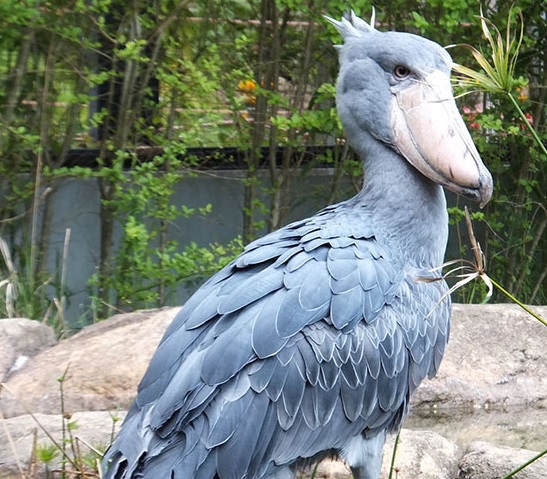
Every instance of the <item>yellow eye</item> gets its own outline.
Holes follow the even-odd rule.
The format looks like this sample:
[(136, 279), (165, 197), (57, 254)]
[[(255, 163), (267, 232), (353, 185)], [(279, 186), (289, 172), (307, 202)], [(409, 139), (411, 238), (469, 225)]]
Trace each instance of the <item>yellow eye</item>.
[(396, 78), (400, 80), (406, 79), (410, 76), (411, 72), (408, 68), (402, 65), (398, 65), (394, 68), (393, 72)]

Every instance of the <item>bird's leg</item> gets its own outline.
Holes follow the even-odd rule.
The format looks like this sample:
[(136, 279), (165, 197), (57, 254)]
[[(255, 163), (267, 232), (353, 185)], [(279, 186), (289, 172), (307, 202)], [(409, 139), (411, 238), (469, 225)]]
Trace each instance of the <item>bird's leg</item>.
[(380, 477), (380, 471), (379, 469), (377, 473), (374, 473), (377, 475), (372, 474), (372, 472), (369, 467), (359, 467), (355, 468), (351, 468), (353, 479), (379, 479)]
[(354, 479), (380, 479), (383, 449), (386, 437), (385, 431), (371, 438), (366, 438), (360, 435), (360, 441), (352, 441), (352, 445), (353, 449), (346, 455), (346, 459), (350, 465)]

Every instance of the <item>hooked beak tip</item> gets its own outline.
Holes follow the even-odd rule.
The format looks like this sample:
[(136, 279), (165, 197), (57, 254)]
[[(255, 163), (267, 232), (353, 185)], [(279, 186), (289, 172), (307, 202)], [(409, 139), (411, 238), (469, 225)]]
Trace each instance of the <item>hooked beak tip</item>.
[(479, 205), (482, 210), (490, 200), (492, 196), (493, 190), (493, 180), (491, 175), (489, 171), (485, 169), (486, 177), (481, 178), (481, 182), (478, 189), (478, 193)]
[(479, 206), (482, 210), (490, 200), (492, 195), (492, 186), (490, 186), (485, 189), (481, 189), (479, 196), (480, 199)]
[(445, 187), (449, 190), (457, 194), (461, 195), (479, 203), (480, 209), (484, 208), (491, 198), (493, 191), (493, 181), (489, 171), (484, 168), (480, 175), (480, 180), (478, 186), (474, 187), (463, 186), (456, 183), (445, 184)]
[(480, 194), (480, 201), (479, 205), (481, 209), (485, 207), (492, 197), (492, 194), (494, 190), (494, 180), (492, 179), (492, 175), (485, 166), (484, 171), (484, 176), (481, 180), (481, 185), (479, 190)]
[(480, 203), (479, 204), (480, 209), (483, 209), (489, 201), (489, 197), (488, 199), (481, 199)]

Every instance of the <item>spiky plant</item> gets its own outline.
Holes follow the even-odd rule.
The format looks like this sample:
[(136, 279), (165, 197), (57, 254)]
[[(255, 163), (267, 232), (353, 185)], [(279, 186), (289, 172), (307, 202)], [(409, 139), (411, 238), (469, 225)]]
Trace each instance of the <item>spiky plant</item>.
[(524, 19), (522, 13), (518, 10), (517, 14), (520, 21), (520, 26), (515, 33), (511, 28), (511, 19), (513, 15), (512, 7), (509, 12), (504, 38), (498, 28), (484, 16), (481, 8), (479, 17), (482, 31), (490, 46), (492, 52), (490, 59), (475, 47), (467, 44), (459, 45), (468, 48), (482, 71), (478, 71), (466, 66), (458, 64), (454, 66), (457, 82), (471, 91), (481, 91), (485, 93), (503, 95), (510, 101), (542, 152), (547, 158), (547, 150), (528, 118), (523, 111), (514, 95), (518, 87), (522, 87), (525, 81), (521, 78), (515, 76), (515, 68), (524, 36)]

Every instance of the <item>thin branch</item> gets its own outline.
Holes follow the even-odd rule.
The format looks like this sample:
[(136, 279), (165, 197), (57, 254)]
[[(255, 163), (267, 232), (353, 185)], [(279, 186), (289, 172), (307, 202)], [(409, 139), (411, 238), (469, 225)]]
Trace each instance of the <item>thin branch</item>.
[(498, 283), (490, 278), (490, 280), (495, 287), (499, 290), (513, 302), (517, 304), (529, 314), (539, 321), (544, 325), (547, 326), (547, 320), (544, 319), (536, 313), (530, 308), (526, 305), (520, 301), (508, 291), (505, 289)]
[(542, 151), (547, 160), (547, 149), (543, 142), (537, 133), (520, 107), (517, 101), (511, 93), (507, 93), (507, 97), (511, 100), (517, 112), (529, 131), (532, 135), (537, 145)]
[(513, 477), (519, 472), (531, 464), (547, 454), (547, 449), (545, 449), (545, 450), (539, 453), (528, 461), (512, 471), (508, 474), (503, 477), (502, 479), (509, 479)]

